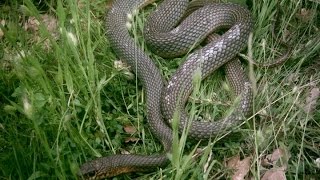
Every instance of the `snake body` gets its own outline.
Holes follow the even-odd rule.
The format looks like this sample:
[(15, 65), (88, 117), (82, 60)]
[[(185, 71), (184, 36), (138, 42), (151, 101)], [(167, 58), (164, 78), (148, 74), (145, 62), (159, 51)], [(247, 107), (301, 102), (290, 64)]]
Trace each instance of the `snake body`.
[[(202, 79), (230, 60), (245, 47), (247, 39), (252, 27), (252, 22), (249, 11), (239, 5), (231, 4), (215, 4), (203, 7), (193, 13), (183, 21), (181, 25), (175, 26), (183, 16), (188, 6), (189, 0), (165, 0), (150, 17), (145, 27), (145, 38), (152, 50), (166, 57), (173, 57), (184, 53), (200, 43), (207, 35), (217, 29), (230, 28), (227, 32), (207, 45), (191, 54), (173, 76), (167, 84), (163, 80), (159, 70), (153, 62), (136, 43), (130, 35), (127, 28), (128, 19), (140, 6), (144, 5), (145, 0), (116, 0), (107, 14), (106, 21), (107, 36), (117, 56), (126, 62), (133, 69), (146, 90), (147, 108), (147, 120), (152, 132), (164, 146), (164, 153), (155, 155), (115, 155), (96, 159), (82, 165), (80, 169), (80, 175), (87, 179), (98, 179), (134, 171), (143, 171), (165, 166), (170, 162), (165, 154), (171, 151), (172, 143), (172, 130), (164, 120), (163, 116), (168, 120), (172, 119), (173, 113), (177, 110), (180, 114), (180, 131), (188, 124), (188, 116), (183, 110), (185, 102), (192, 90), (192, 82), (194, 73), (200, 68)], [(188, 135), (198, 139), (208, 138), (228, 127), (244, 120), (244, 115), (249, 114), (252, 97), (249, 83), (237, 61), (227, 64), (227, 73), (236, 92), (240, 97), (240, 102), (231, 115), (217, 122), (193, 122)]]
[[(233, 4), (222, 4), (216, 3), (201, 8), (190, 15), (178, 27), (174, 27), (180, 18), (175, 18), (166, 24), (169, 19), (159, 18), (164, 13), (169, 14), (166, 6), (160, 6), (156, 12), (150, 16), (144, 30), (147, 43), (152, 50), (156, 53), (170, 57), (187, 53), (193, 47), (201, 42), (211, 33), (222, 28), (231, 28), (217, 39), (195, 52), (188, 56), (186, 61), (177, 69), (176, 73), (172, 76), (164, 90), (164, 96), (162, 106), (162, 111), (166, 120), (172, 120), (175, 111), (181, 112), (180, 117), (179, 130), (183, 130), (187, 123), (188, 115), (183, 111), (188, 98), (193, 89), (192, 83), (196, 70), (201, 68), (201, 75), (203, 80), (205, 78), (215, 70), (232, 59), (238, 53), (245, 47), (252, 25), (252, 21), (248, 10), (239, 5)], [(193, 121), (187, 136), (198, 139), (205, 139), (209, 138), (214, 134), (232, 125), (238, 121), (243, 121), (242, 111), (246, 116), (250, 109), (251, 99), (249, 87), (245, 88), (243, 82), (240, 90), (245, 90), (241, 99), (240, 104), (232, 114), (221, 121), (213, 122)], [(175, 11), (171, 16), (178, 17), (182, 17), (188, 6), (188, 1), (168, 1), (168, 7), (182, 7), (183, 11)], [(244, 81), (241, 77), (237, 77), (237, 81)]]

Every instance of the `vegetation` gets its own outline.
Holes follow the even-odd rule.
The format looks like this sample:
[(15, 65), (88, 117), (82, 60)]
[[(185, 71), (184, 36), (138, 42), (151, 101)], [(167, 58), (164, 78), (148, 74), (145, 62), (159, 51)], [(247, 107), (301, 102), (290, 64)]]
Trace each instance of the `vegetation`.
[[(103, 0), (89, 1), (81, 0), (77, 1), (67, 0), (47, 1), (14, 0), (0, 3), (0, 166), (0, 179), (75, 179), (80, 165), (88, 160), (117, 153), (150, 154), (161, 151), (162, 146), (153, 136), (145, 122), (146, 117), (144, 91), (139, 81), (129, 68), (119, 62), (105, 36), (104, 22), (105, 8), (112, 3)], [(172, 164), (155, 172), (119, 176), (114, 179), (127, 179), (134, 177), (161, 179), (208, 179), (227, 178), (232, 176), (232, 171), (224, 165), (230, 157), (238, 156), (242, 159), (251, 156), (248, 177), (260, 178), (270, 167), (261, 166), (262, 158), (277, 149), (283, 150), (280, 164), (271, 164), (272, 168), (282, 167), (287, 179), (320, 179), (320, 105), (319, 101), (320, 75), (320, 5), (318, 1), (296, 0), (263, 1), (253, 0), (248, 3), (255, 20), (254, 32), (248, 49), (241, 54), (242, 59), (251, 59), (259, 63), (271, 62), (287, 50), (279, 43), (285, 41), (292, 49), (292, 54), (287, 62), (274, 68), (255, 67), (247, 61), (242, 60), (253, 83), (255, 92), (253, 114), (247, 121), (225, 134), (221, 134), (208, 142), (199, 143), (185, 140), (185, 136), (174, 140), (180, 144), (171, 156)], [(219, 70), (202, 83), (191, 98), (187, 108), (195, 114), (199, 113), (206, 117), (221, 117), (233, 102), (229, 86), (225, 79), (223, 71)], [(151, 55), (161, 70), (165, 78), (169, 78), (183, 59), (166, 61), (155, 55)], [(136, 23), (138, 40), (142, 43), (141, 30), (146, 16), (156, 5), (152, 5), (140, 15)], [(272, 36), (271, 25), (276, 18), (276, 37)], [(200, 156), (197, 148), (203, 149)], [(245, 4), (241, 0), (233, 1)]]

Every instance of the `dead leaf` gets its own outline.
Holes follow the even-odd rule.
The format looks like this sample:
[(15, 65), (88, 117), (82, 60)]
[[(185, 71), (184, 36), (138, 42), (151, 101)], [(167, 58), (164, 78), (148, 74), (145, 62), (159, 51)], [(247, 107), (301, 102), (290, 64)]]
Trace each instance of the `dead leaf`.
[(273, 166), (275, 165), (278, 160), (286, 155), (286, 153), (284, 149), (278, 148), (279, 149), (275, 149), (272, 154), (270, 154), (266, 155), (264, 159), (262, 159), (261, 164), (262, 166), (267, 167), (272, 165)]
[(127, 154), (125, 155), (130, 154), (132, 154), (128, 151), (123, 149), (120, 149), (120, 154)]
[(240, 156), (238, 155), (236, 156), (234, 156), (228, 159), (227, 162), (226, 166), (229, 168), (234, 169), (236, 168), (237, 164), (240, 160)]
[(29, 31), (34, 34), (33, 35), (32, 40), (35, 42), (40, 43), (38, 42), (43, 42), (43, 48), (47, 50), (49, 50), (51, 46), (49, 39), (42, 39), (42, 37), (40, 37), (39, 29), (40, 27), (40, 23), (43, 23), (49, 33), (50, 34), (51, 34), (54, 39), (58, 39), (59, 37), (58, 25), (57, 20), (55, 17), (48, 14), (44, 14), (39, 17), (41, 17), (40, 22), (34, 17), (29, 17), (27, 21), (23, 24), (23, 27), (25, 31)]
[(3, 18), (0, 22), (1, 25), (4, 26), (6, 25), (6, 22)]
[(0, 40), (4, 35), (4, 33), (0, 27)]
[(125, 139), (125, 143), (133, 142), (134, 143), (139, 141), (141, 139), (134, 137), (128, 137)]
[(306, 103), (304, 107), (304, 111), (307, 113), (313, 113), (315, 111), (318, 99), (319, 99), (320, 93), (320, 89), (316, 87), (315, 87), (311, 89), (307, 98), (306, 99)]
[(106, 8), (107, 10), (111, 9), (113, 1), (107, 1), (106, 6)]
[(45, 14), (41, 15), (42, 22), (44, 23), (49, 33), (54, 35), (55, 38), (58, 38), (55, 36), (58, 36), (58, 32), (57, 29), (58, 25), (57, 20), (55, 17), (48, 14)]
[(1, 30), (1, 26), (4, 27), (6, 23), (5, 20), (0, 20), (0, 25), (1, 23), (0, 30), (0, 40), (4, 35), (4, 33), (2, 29)]
[(29, 30), (33, 32), (35, 32), (39, 30), (39, 28), (40, 22), (34, 17), (29, 17), (27, 21), (28, 22), (25, 22), (23, 26), (25, 28), (23, 29), (27, 31)]
[(80, 0), (78, 0), (77, 3), (78, 8), (81, 9), (85, 8), (85, 4), (84, 1)]
[(204, 149), (200, 148), (197, 148), (193, 156), (192, 157), (194, 160), (198, 158), (202, 155), (203, 155)]
[(303, 22), (306, 23), (310, 22), (315, 14), (316, 13), (315, 10), (308, 9), (304, 8), (303, 8), (299, 11), (301, 12), (296, 13), (296, 17)]
[(133, 126), (124, 126), (124, 131), (129, 134), (132, 135), (137, 132), (136, 128)]
[(315, 161), (315, 163), (318, 168), (320, 168), (320, 158), (317, 158)]
[(286, 85), (293, 85), (297, 83), (298, 81), (299, 83), (299, 79), (301, 76), (297, 73), (291, 73), (290, 75), (286, 77), (285, 82)]
[(286, 180), (285, 171), (285, 169), (283, 168), (276, 168), (278, 169), (273, 169), (266, 171), (266, 172), (261, 179), (262, 180)]
[(286, 179), (285, 172), (287, 169), (288, 159), (289, 161), (290, 156), (289, 152), (284, 148), (278, 148), (274, 150), (272, 154), (269, 154), (264, 157), (261, 161), (261, 165), (264, 167), (272, 167), (272, 168), (266, 171), (262, 177), (263, 180), (275, 180), (273, 179), (280, 180), (284, 180)]
[(247, 157), (240, 161), (240, 156), (238, 155), (231, 158), (227, 161), (227, 167), (236, 171), (233, 173), (232, 180), (244, 180), (246, 175), (247, 175), (250, 169), (251, 161), (251, 156)]
[[(208, 168), (210, 167), (210, 163), (212, 158), (212, 153), (213, 155), (212, 151), (210, 151), (209, 156), (205, 164), (204, 163), (203, 172), (206, 173), (208, 172)], [(202, 152), (200, 153), (199, 154), (199, 155), (203, 153)]]
[[(124, 131), (129, 134), (132, 135), (136, 133), (137, 131), (137, 130), (134, 126), (126, 125), (128, 126), (124, 126)], [(141, 139), (134, 137), (128, 137), (125, 139), (125, 143), (134, 142), (132, 143), (137, 142)]]

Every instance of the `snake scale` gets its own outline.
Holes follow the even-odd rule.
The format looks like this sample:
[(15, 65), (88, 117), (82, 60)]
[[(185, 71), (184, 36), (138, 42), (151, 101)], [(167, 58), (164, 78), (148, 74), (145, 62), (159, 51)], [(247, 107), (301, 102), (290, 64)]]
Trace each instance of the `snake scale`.
[[(175, 112), (179, 112), (180, 116), (179, 131), (183, 130), (187, 124), (191, 122), (191, 127), (188, 133), (188, 137), (199, 139), (206, 139), (226, 128), (231, 127), (244, 121), (250, 110), (252, 95), (250, 84), (237, 60), (232, 60), (246, 45), (248, 37), (253, 25), (250, 13), (247, 9), (239, 5), (228, 3), (218, 3), (207, 5), (194, 11), (191, 15), (187, 17), (177, 26), (177, 24), (184, 15), (189, 6), (189, 0), (164, 0), (149, 17), (144, 29), (144, 36), (149, 48), (154, 52), (164, 57), (173, 57), (180, 56), (197, 46), (210, 34), (217, 30), (228, 29), (226, 32), (201, 48), (188, 55), (186, 61), (178, 68), (169, 81), (165, 83), (158, 68), (138, 45), (130, 35), (127, 28), (128, 20), (141, 6), (145, 5), (146, 0), (115, 0), (107, 14), (106, 21), (107, 37), (116, 55), (127, 63), (135, 72), (146, 91), (147, 107), (147, 122), (153, 133), (164, 146), (164, 153), (151, 155), (115, 155), (99, 158), (86, 163), (81, 166), (79, 175), (86, 179), (99, 179), (133, 171), (145, 171), (165, 166), (170, 162), (166, 154), (171, 152), (172, 144), (172, 130), (169, 125)], [(205, 78), (215, 70), (226, 63), (227, 77), (240, 100), (231, 114), (219, 121), (214, 122), (191, 120), (184, 110), (185, 104), (193, 88), (192, 82), (195, 72), (201, 72), (201, 79)]]

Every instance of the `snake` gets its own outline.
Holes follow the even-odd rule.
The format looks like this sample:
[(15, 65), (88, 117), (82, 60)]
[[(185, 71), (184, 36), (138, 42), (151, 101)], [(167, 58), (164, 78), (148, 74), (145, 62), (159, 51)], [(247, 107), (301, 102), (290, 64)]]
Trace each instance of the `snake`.
[[(139, 9), (149, 3), (148, 0), (115, 0), (106, 15), (106, 35), (117, 57), (125, 61), (131, 68), (141, 82), (146, 93), (146, 110), (147, 122), (153, 134), (163, 144), (163, 152), (149, 155), (127, 154), (117, 154), (99, 158), (86, 162), (80, 167), (79, 176), (85, 179), (100, 179), (130, 172), (154, 170), (159, 167), (166, 167), (170, 162), (167, 154), (172, 151), (173, 132), (171, 125), (176, 112), (178, 116), (180, 132), (189, 126), (188, 137), (195, 139), (207, 139), (224, 130), (232, 127), (246, 120), (246, 116), (250, 114), (252, 99), (251, 85), (243, 70), (239, 61), (233, 58), (246, 47), (248, 37), (254, 24), (249, 10), (241, 5), (230, 3), (215, 3), (204, 6), (194, 11), (180, 23), (189, 6), (189, 0), (164, 0), (148, 18), (143, 30), (146, 43), (151, 51), (165, 58), (170, 58), (181, 56), (195, 47), (199, 46), (206, 37), (216, 31), (226, 30), (224, 34), (214, 37), (212, 41), (198, 49), (194, 49), (190, 54), (186, 55), (186, 59), (167, 82), (163, 78), (159, 69), (153, 61), (131, 36), (128, 30), (128, 21), (132, 20)], [(196, 74), (200, 74), (201, 80), (225, 64), (226, 73), (231, 85), (239, 98), (232, 113), (218, 121), (201, 121), (189, 117), (184, 108), (188, 98), (193, 89), (193, 82)]]

